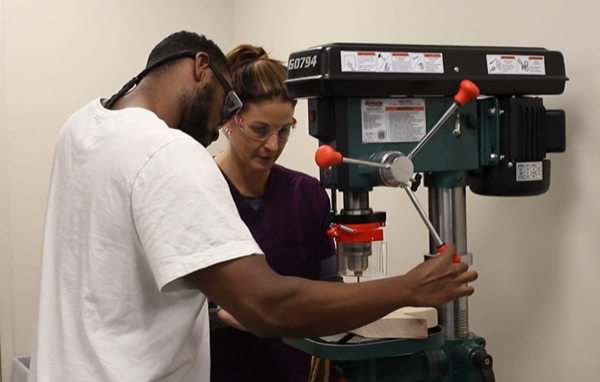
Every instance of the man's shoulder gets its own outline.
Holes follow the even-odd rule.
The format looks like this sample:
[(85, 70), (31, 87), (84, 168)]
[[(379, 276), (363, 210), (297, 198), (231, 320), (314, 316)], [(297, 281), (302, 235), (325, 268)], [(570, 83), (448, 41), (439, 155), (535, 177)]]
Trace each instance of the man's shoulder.
[(191, 157), (205, 159), (204, 157), (210, 158), (205, 148), (187, 134), (177, 129), (171, 128), (162, 120), (151, 111), (143, 108), (131, 108), (114, 111), (106, 109), (100, 104), (100, 99), (96, 99), (72, 114), (63, 127), (58, 137), (57, 149), (63, 156), (70, 157), (76, 153), (79, 159), (85, 160), (88, 165), (99, 164), (103, 167), (111, 167), (128, 168), (127, 173), (136, 172), (153, 158), (157, 157), (168, 157), (176, 159)]
[(97, 98), (81, 108), (70, 117), (65, 126), (73, 129), (90, 128), (86, 135), (96, 135), (96, 138), (127, 143), (132, 149), (136, 146), (159, 147), (170, 142), (177, 141), (185, 142), (191, 147), (198, 143), (187, 134), (177, 129), (171, 128), (153, 112), (147, 109), (139, 107), (134, 107), (118, 110), (108, 110), (102, 106), (101, 98)]

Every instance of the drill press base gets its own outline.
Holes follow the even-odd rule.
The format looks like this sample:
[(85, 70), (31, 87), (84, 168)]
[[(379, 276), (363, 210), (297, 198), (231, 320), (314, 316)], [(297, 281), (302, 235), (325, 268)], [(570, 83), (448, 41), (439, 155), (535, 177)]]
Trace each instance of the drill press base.
[(286, 344), (319, 358), (331, 360), (334, 365), (349, 382), (414, 382), (429, 381), (452, 382), (495, 382), (492, 367), (492, 359), (485, 351), (485, 340), (471, 332), (466, 339), (452, 340), (445, 340), (443, 327), (438, 326), (430, 329), (428, 338), (421, 340), (403, 339), (366, 341), (354, 343), (334, 343), (321, 339), (283, 339)]

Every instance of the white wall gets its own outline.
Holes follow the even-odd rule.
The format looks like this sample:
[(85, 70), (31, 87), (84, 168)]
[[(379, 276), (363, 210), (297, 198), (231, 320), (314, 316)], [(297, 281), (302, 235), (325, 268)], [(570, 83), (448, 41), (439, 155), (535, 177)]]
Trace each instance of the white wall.
[[(201, 1), (181, 0), (76, 1), (0, 0), (0, 314), (3, 376), (7, 382), (11, 357), (29, 352), (30, 333), (37, 297), (39, 256), (49, 170), (55, 136), (67, 117), (84, 103), (99, 95), (110, 95), (143, 66), (149, 50), (168, 33), (184, 28), (208, 34), (226, 50), (235, 43), (250, 42), (272, 49), (273, 55), (283, 59), (292, 51), (319, 44), (339, 41), (400, 43), (541, 46), (564, 52), (570, 81), (564, 95), (545, 99), (546, 106), (566, 109), (568, 121), (568, 153), (553, 156), (553, 185), (549, 193), (539, 198), (517, 199), (482, 198), (469, 194), (469, 245), (481, 276), (471, 303), (472, 330), (485, 337), (495, 362), (499, 382), (564, 381), (596, 382), (600, 370), (595, 345), (600, 338), (595, 318), (599, 316), (600, 260), (595, 253), (595, 238), (599, 229), (596, 167), (599, 158), (600, 130), (596, 128), (596, 108), (600, 100), (600, 73), (597, 68), (600, 57), (594, 38), (600, 34), (600, 25), (596, 21), (600, 6), (597, 2), (574, 0), (567, 4), (554, 0), (484, 2), (473, 0), (381, 1), (331, 0), (327, 1), (251, 0)], [(405, 195), (397, 190), (381, 189), (373, 192), (372, 205), (389, 213), (386, 234), (389, 245), (391, 273), (402, 273), (420, 260), (427, 247), (427, 233)], [(306, 132), (305, 102), (296, 109), (300, 126), (279, 162), (316, 175), (313, 153), (317, 143)], [(224, 146), (221, 140), (210, 151), (217, 152)], [(418, 195), (426, 205), (426, 194), (422, 188)]]
[[(3, 52), (0, 56), (0, 352), (0, 382), (3, 375), (9, 374), (6, 372), (1, 372), (8, 367), (1, 368), (9, 361), (12, 354), (12, 346), (13, 341), (12, 328), (12, 312), (8, 307), (12, 306), (12, 284), (9, 270), (11, 267), (9, 245), (8, 194), (8, 170), (7, 139), (5, 99), (6, 94), (5, 90), (4, 51), (4, 3), (0, 0), (0, 52)], [(1, 351), (4, 349), (11, 349), (10, 351)]]
[(0, 0), (0, 115), (0, 308), (2, 328), (2, 367), (4, 380), (8, 382), (11, 357), (30, 353), (30, 333), (36, 307), (42, 231), (51, 159), (56, 135), (68, 116), (84, 104), (99, 96), (110, 96), (144, 67), (147, 55), (156, 43), (171, 33), (184, 29), (206, 34), (225, 48), (233, 45), (233, 0), (208, 1), (180, 0), (107, 0), (103, 1), (59, 0), (54, 1), (28, 0)]
[[(501, 1), (454, 0), (407, 1), (307, 0), (301, 2), (286, 0), (236, 0), (236, 43), (248, 42), (262, 45), (275, 56), (285, 60), (291, 51), (331, 42), (372, 42), (410, 44), (450, 44), (540, 46), (564, 52), (570, 81), (563, 96), (545, 98), (547, 108), (566, 109), (568, 126), (568, 153), (552, 155), (553, 183), (550, 191), (542, 197), (518, 199), (483, 198), (468, 193), (468, 226), (469, 248), (474, 254), (476, 268), (480, 273), (476, 294), (471, 300), (471, 329), (488, 340), (488, 349), (494, 357), (498, 381), (596, 382), (600, 373), (597, 345), (600, 335), (597, 318), (600, 314), (600, 258), (597, 254), (595, 239), (600, 231), (597, 165), (599, 161), (600, 131), (597, 127), (600, 81), (600, 53), (596, 39), (600, 34), (599, 3), (577, 0), (567, 3), (555, 0)], [(391, 273), (399, 274), (416, 264), (427, 249), (427, 232), (405, 195), (399, 190), (382, 189), (374, 192), (370, 200), (376, 208), (388, 211), (387, 239)], [(306, 133), (306, 106), (303, 102), (298, 105), (296, 114), (300, 128), (288, 145), (279, 163), (317, 175), (313, 154), (317, 142)], [(418, 194), (421, 202), (427, 204), (426, 192), (422, 188)]]

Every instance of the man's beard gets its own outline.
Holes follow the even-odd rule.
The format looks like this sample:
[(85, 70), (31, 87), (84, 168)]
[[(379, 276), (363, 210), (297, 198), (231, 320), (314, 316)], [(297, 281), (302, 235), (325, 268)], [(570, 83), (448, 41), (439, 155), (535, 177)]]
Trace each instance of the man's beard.
[(180, 130), (189, 135), (205, 147), (209, 146), (212, 142), (218, 139), (219, 133), (216, 126), (212, 130), (208, 125), (209, 113), (214, 104), (216, 90), (214, 84), (210, 83), (203, 87), (203, 89), (195, 92), (188, 92), (182, 95), (179, 100), (182, 112), (181, 122), (179, 128)]

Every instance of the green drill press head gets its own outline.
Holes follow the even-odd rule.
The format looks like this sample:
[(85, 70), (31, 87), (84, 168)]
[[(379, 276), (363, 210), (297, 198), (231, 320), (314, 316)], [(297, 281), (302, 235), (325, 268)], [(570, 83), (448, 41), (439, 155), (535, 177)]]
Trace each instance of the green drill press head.
[[(442, 46), (334, 43), (292, 53), (289, 58), (286, 86), (291, 98), (308, 98), (310, 135), (331, 146), (345, 157), (379, 162), (384, 154), (391, 152), (409, 153), (453, 102), (461, 81), (466, 79), (475, 83), (480, 91), (480, 98), (462, 106), (440, 129), (413, 159), (415, 173), (425, 173), (426, 186), (449, 187), (467, 185), (477, 194), (495, 196), (525, 196), (542, 194), (548, 190), (550, 183), (550, 163), (545, 154), (565, 151), (565, 113), (561, 110), (545, 110), (540, 95), (562, 94), (567, 80), (562, 53), (540, 48)], [(320, 177), (324, 187), (346, 191), (369, 191), (373, 187), (385, 185), (378, 173), (367, 167), (347, 164), (321, 169)]]

